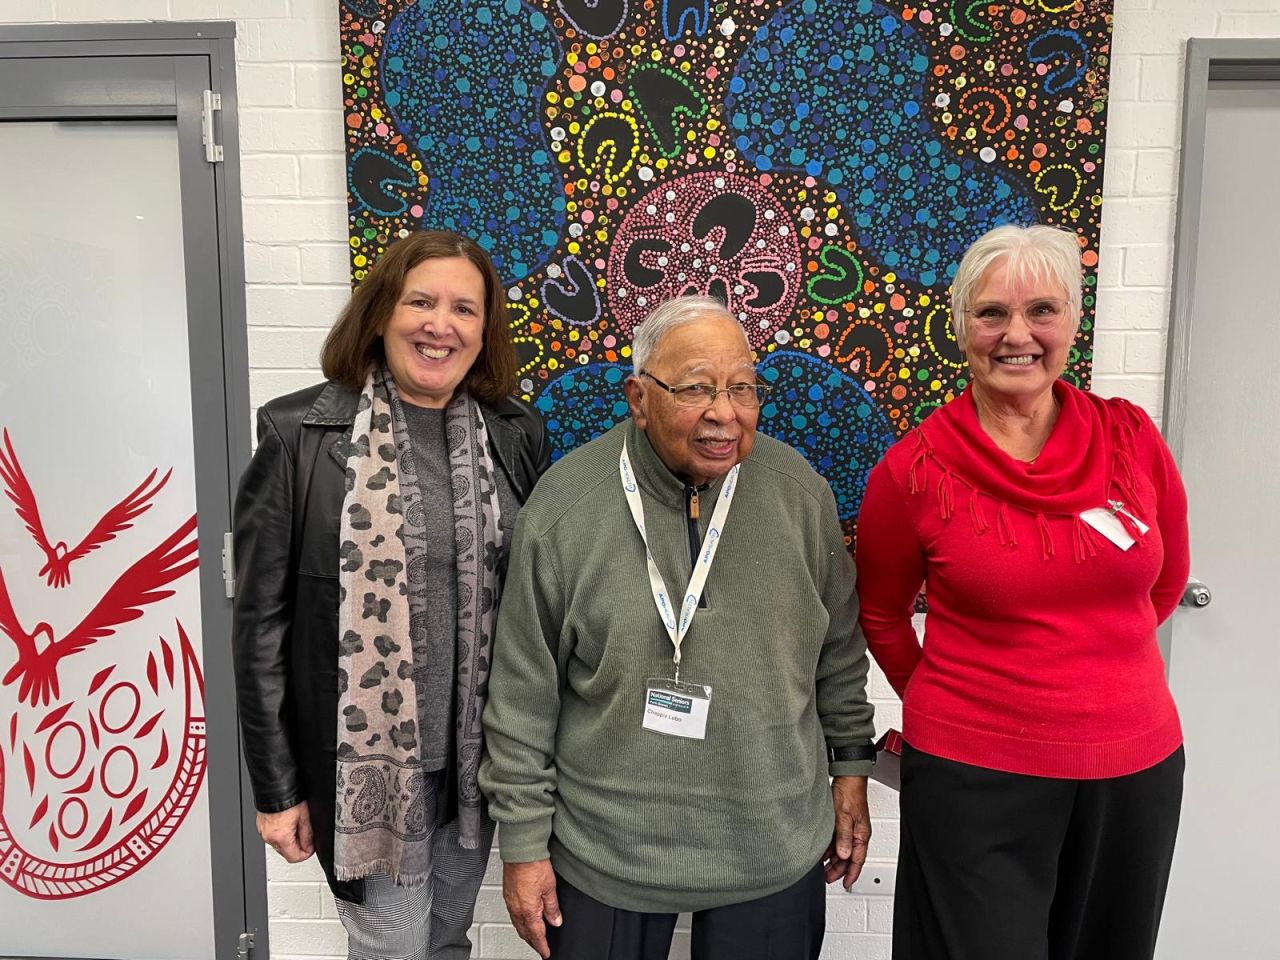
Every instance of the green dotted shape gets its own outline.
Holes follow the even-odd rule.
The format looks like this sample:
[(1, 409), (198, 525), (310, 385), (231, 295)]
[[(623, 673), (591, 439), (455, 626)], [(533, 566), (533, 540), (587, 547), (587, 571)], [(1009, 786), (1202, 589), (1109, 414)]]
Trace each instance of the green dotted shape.
[(918, 426), (927, 416), (943, 406), (942, 401), (927, 401), (917, 404), (912, 413), (912, 420), (914, 424)]
[(812, 299), (826, 305), (837, 305), (852, 301), (861, 290), (864, 279), (864, 272), (861, 264), (847, 249), (836, 245), (829, 245), (822, 248), (817, 258), (825, 269), (811, 276), (806, 283), (807, 292)]
[[(684, 122), (701, 120), (709, 111), (708, 103), (701, 93), (678, 72), (658, 65), (645, 65), (632, 72), (629, 78), (628, 94), (637, 105), (649, 131), (664, 157), (671, 159), (677, 157), (682, 149)], [(659, 105), (667, 109), (660, 114), (655, 108)]]
[(989, 0), (953, 0), (950, 18), (957, 33), (971, 42), (984, 43), (993, 39), (995, 35), (992, 26), (976, 12), (989, 6)]

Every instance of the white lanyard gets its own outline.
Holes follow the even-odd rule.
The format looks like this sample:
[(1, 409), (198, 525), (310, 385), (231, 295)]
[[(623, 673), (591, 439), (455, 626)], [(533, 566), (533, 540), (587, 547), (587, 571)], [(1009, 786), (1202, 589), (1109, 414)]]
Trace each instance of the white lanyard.
[(655, 604), (674, 648), (675, 678), (678, 682), (682, 642), (687, 633), (703, 592), (716, 553), (726, 517), (735, 491), (740, 464), (736, 464), (727, 475), (714, 508), (706, 534), (686, 588), (678, 622), (664, 581), (650, 551), (644, 521), (644, 511), (640, 493), (631, 468), (627, 446), (625, 440), (619, 462), (620, 477), (633, 519), (645, 546), (648, 575)]

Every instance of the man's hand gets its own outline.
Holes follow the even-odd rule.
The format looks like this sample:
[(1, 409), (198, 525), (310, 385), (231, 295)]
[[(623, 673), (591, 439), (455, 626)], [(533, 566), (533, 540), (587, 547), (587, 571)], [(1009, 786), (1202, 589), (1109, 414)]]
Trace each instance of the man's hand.
[(867, 800), (867, 777), (837, 776), (832, 781), (833, 806), (835, 815), (835, 826), (832, 841), (823, 857), (827, 884), (843, 878), (843, 886), (847, 890), (856, 882), (867, 857), (872, 830)]
[(261, 838), (287, 861), (291, 863), (301, 862), (314, 854), (313, 833), (306, 801), (276, 813), (257, 813), (256, 826)]
[(503, 879), (503, 896), (511, 919), (519, 936), (545, 960), (551, 956), (546, 937), (546, 924), (559, 927), (562, 921), (556, 893), (555, 876), (549, 859), (531, 862), (504, 864)]

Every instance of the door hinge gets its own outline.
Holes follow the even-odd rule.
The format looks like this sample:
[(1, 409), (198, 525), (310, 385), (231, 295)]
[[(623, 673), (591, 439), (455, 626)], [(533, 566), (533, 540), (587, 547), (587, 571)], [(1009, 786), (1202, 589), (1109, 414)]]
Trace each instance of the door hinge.
[(222, 565), (222, 573), (224, 582), (225, 596), (232, 599), (235, 595), (235, 569), (233, 535), (229, 532), (225, 532), (223, 538), (223, 543), (221, 555)]
[(205, 90), (202, 95), (203, 99), (201, 115), (202, 125), (202, 140), (205, 150), (207, 162), (218, 163), (223, 162), (224, 158), (223, 147), (215, 142), (214, 113), (222, 110), (222, 99), (221, 95), (210, 90)]
[(251, 952), (255, 949), (255, 934), (252, 932), (246, 932), (239, 935), (237, 950), (237, 960), (249, 960)]

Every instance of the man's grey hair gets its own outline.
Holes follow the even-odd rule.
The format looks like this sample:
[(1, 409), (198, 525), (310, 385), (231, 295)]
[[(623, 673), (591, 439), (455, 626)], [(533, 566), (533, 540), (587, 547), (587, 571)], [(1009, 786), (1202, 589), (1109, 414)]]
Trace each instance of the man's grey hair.
[(990, 230), (973, 243), (964, 254), (950, 289), (952, 323), (958, 344), (965, 343), (965, 318), (975, 292), (987, 270), (998, 262), (1005, 261), (1011, 279), (1024, 282), (1034, 277), (1046, 278), (1058, 284), (1069, 303), (1074, 321), (1078, 327), (1081, 305), (1082, 274), (1078, 234), (1071, 231), (1044, 225), (1021, 226), (1005, 225)]
[(634, 374), (638, 376), (644, 371), (658, 344), (666, 333), (673, 329), (708, 315), (722, 316), (741, 326), (740, 322), (727, 308), (724, 303), (713, 297), (697, 295), (688, 295), (665, 301), (652, 310), (640, 325), (633, 332), (632, 355)]

